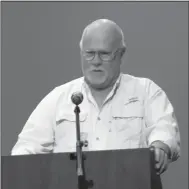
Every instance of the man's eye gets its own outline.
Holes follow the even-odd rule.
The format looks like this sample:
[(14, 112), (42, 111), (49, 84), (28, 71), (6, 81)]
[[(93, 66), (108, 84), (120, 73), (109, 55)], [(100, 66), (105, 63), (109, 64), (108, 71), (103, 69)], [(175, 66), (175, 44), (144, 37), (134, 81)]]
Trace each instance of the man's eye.
[(111, 55), (111, 53), (107, 52), (103, 52), (102, 54), (101, 52), (101, 57), (110, 57)]
[(101, 55), (111, 55), (111, 53), (109, 52), (101, 52)]
[(94, 52), (85, 52), (85, 55), (88, 56), (93, 56), (94, 54)]

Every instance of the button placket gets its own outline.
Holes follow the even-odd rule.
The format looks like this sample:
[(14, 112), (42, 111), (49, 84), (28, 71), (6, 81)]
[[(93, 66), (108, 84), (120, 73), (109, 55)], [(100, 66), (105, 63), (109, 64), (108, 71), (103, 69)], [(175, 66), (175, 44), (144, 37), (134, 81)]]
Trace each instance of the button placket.
[(95, 138), (96, 142), (100, 141), (99, 132), (99, 128), (101, 124), (100, 121), (101, 121), (100, 114), (100, 112), (97, 117), (96, 126), (96, 130), (95, 135), (96, 137)]
[(112, 121), (110, 119), (108, 122), (108, 130), (110, 134), (113, 130), (112, 127)]
[(97, 118), (96, 127), (96, 131), (94, 137), (94, 141), (96, 148), (100, 150), (101, 149), (105, 149), (106, 147), (107, 132), (107, 128), (104, 126), (107, 124), (103, 123), (103, 120), (102, 119), (99, 115)]

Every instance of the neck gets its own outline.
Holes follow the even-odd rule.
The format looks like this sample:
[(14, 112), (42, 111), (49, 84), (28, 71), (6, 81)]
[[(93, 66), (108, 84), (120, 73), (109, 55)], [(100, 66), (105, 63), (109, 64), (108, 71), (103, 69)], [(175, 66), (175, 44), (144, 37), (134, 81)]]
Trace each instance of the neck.
[(91, 93), (97, 104), (99, 109), (101, 109), (102, 106), (104, 102), (111, 90), (112, 90), (113, 86), (111, 86), (107, 88), (102, 90), (101, 88), (101, 90), (95, 89), (91, 87), (90, 86)]
[(95, 100), (98, 105), (99, 109), (101, 107), (108, 95), (112, 89), (117, 80), (118, 76), (114, 81), (115, 82), (110, 83), (112, 84), (105, 88), (95, 88), (90, 85), (88, 85), (91, 91), (91, 93)]
[(94, 97), (97, 96), (107, 96), (108, 94), (112, 89), (115, 83), (114, 81), (113, 83), (105, 88), (101, 88), (93, 87), (92, 85), (88, 85), (90, 89), (92, 94)]

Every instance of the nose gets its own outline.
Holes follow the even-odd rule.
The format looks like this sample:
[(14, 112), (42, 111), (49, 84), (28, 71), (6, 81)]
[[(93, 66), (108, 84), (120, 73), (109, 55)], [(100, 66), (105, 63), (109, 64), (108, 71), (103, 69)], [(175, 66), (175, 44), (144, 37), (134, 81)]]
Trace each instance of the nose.
[(102, 64), (102, 61), (99, 56), (99, 53), (95, 53), (95, 57), (94, 58), (91, 62), (93, 65), (98, 66)]

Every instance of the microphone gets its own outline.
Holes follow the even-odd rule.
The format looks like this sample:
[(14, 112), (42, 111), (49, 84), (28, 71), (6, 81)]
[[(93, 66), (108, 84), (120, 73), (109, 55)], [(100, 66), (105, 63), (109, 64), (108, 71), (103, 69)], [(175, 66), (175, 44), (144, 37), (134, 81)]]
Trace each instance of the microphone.
[(72, 102), (76, 105), (79, 105), (83, 100), (83, 94), (80, 92), (74, 92), (71, 97)]

